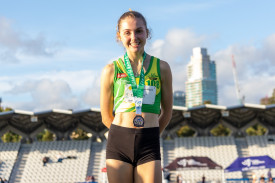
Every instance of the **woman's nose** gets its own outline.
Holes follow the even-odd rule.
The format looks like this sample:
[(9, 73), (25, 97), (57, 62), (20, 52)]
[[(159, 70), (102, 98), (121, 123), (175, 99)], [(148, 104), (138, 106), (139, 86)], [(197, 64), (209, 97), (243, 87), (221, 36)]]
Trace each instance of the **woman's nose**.
[(134, 31), (131, 36), (132, 37), (130, 38), (135, 40), (137, 35)]

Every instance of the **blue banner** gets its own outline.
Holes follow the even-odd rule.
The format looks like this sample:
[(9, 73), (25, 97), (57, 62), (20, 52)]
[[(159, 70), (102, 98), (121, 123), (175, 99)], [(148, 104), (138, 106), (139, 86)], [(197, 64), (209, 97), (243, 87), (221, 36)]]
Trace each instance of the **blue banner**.
[(225, 169), (225, 172), (241, 171), (245, 171), (261, 169), (275, 168), (275, 160), (268, 156), (255, 156), (251, 157), (240, 157), (235, 160), (232, 164)]

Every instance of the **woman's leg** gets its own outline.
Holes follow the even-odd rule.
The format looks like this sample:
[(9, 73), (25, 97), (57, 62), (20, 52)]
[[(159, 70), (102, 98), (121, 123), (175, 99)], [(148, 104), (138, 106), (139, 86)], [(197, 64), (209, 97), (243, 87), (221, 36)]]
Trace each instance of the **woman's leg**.
[(106, 162), (107, 170), (107, 174), (109, 183), (133, 183), (133, 167), (131, 164), (121, 161), (113, 159), (107, 159)]
[(137, 166), (134, 171), (134, 177), (135, 183), (161, 183), (162, 181), (161, 160), (156, 160), (155, 161), (151, 161)]

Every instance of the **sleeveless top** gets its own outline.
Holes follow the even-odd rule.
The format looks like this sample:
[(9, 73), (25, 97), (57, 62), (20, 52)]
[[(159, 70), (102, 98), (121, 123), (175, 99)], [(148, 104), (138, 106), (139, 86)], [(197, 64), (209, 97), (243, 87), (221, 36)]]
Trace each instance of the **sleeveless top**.
[[(150, 63), (145, 75), (144, 91), (142, 107), (142, 112), (153, 113), (160, 114), (161, 89), (160, 61), (158, 58), (151, 56)], [(114, 93), (113, 92), (115, 113), (124, 112), (136, 112), (133, 96), (132, 89), (126, 70), (125, 66), (120, 57), (119, 59), (113, 62), (115, 67), (114, 79), (114, 83), (113, 87)], [(139, 82), (139, 77), (136, 77), (137, 85)]]

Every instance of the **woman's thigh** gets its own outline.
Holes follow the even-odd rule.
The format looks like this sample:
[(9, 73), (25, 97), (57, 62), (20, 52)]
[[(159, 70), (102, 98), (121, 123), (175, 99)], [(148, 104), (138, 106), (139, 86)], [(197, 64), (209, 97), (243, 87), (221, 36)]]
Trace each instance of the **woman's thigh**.
[(151, 161), (137, 166), (134, 171), (134, 175), (135, 183), (161, 183), (162, 181), (161, 160), (156, 160), (155, 161)]
[(108, 159), (106, 160), (107, 174), (109, 183), (133, 183), (133, 167), (131, 164), (121, 161), (113, 159)]

